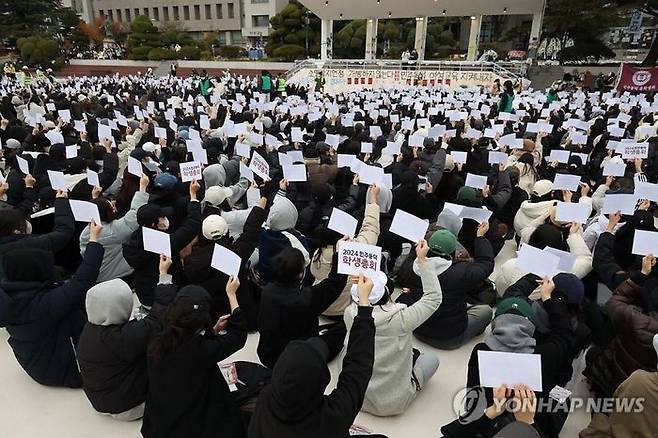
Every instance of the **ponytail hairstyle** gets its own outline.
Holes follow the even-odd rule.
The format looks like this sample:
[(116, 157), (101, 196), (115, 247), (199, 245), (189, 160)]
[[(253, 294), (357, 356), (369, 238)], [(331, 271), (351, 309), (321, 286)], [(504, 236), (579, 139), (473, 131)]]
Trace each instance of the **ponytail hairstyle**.
[(211, 324), (210, 307), (210, 298), (208, 294), (203, 288), (196, 286), (186, 286), (180, 290), (176, 298), (168, 307), (164, 316), (161, 330), (154, 335), (148, 346), (148, 355), (158, 361), (162, 360), (166, 355), (175, 350)]

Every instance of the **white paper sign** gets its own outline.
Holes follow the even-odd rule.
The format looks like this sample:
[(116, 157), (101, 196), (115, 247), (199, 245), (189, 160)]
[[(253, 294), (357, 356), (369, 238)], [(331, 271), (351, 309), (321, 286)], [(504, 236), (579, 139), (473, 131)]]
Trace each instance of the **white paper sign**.
[(645, 231), (641, 230), (635, 230), (634, 238), (633, 243), (632, 254), (644, 256), (647, 255), (658, 255), (658, 232)]
[(358, 170), (360, 184), (361, 183), (370, 185), (375, 184), (382, 184), (383, 177), (384, 173), (384, 169), (380, 167), (373, 166), (367, 165), (361, 165)]
[(487, 177), (485, 176), (477, 175), (469, 173), (468, 173), (466, 178), (465, 185), (466, 186), (478, 189), (483, 189), (487, 184)]
[(64, 176), (63, 172), (48, 170), (47, 172), (50, 183), (53, 190), (58, 190), (67, 191), (68, 187), (65, 176)]
[(621, 143), (622, 152), (622, 158), (627, 159), (631, 159), (640, 158), (645, 159), (648, 157), (648, 153), (649, 143)]
[(239, 166), (241, 178), (242, 177), (246, 177), (245, 178), (252, 182), (254, 182), (254, 178), (253, 171), (248, 167), (241, 161), (240, 162), (240, 168)]
[(560, 150), (551, 150), (551, 152), (547, 160), (549, 162), (566, 163), (564, 164), (568, 163), (570, 155), (570, 151)]
[(163, 254), (171, 258), (171, 252), (170, 235), (164, 232), (146, 227), (142, 227), (143, 243), (144, 250), (160, 255)]
[(551, 278), (558, 273), (558, 267), (560, 260), (558, 256), (551, 254), (527, 244), (523, 244), (517, 254), (516, 267), (521, 270), (527, 272), (532, 273), (541, 277), (547, 277)]
[(329, 220), (328, 228), (339, 233), (344, 236), (354, 237), (356, 234), (356, 229), (358, 224), (358, 220), (351, 215), (337, 208), (333, 208), (332, 213)]
[(544, 251), (557, 256), (560, 258), (560, 261), (557, 269), (562, 272), (571, 272), (574, 265), (576, 261), (576, 255), (572, 254), (572, 253), (550, 247), (545, 247)]
[(640, 199), (647, 199), (658, 203), (658, 184), (653, 183), (636, 181), (635, 184), (634, 194)]
[(581, 177), (577, 175), (563, 174), (558, 174), (555, 175), (553, 186), (553, 190), (566, 190), (575, 191), (579, 188)]
[(620, 163), (612, 161), (608, 161), (604, 166), (602, 173), (603, 176), (615, 176), (619, 177), (624, 176), (626, 168), (626, 163)]
[(101, 221), (97, 205), (91, 202), (76, 200), (70, 200), (69, 202), (75, 221), (80, 222), (90, 222), (94, 220), (96, 224), (101, 224)]
[(219, 271), (231, 276), (238, 276), (240, 269), (242, 260), (237, 254), (221, 245), (215, 244), (211, 261), (211, 266)]
[(488, 156), (488, 160), (489, 164), (503, 164), (506, 166), (508, 162), (508, 156), (506, 153), (502, 152), (493, 151), (489, 151)]
[(638, 200), (637, 196), (633, 194), (607, 194), (606, 193), (601, 211), (602, 214), (610, 214), (618, 211), (626, 215), (633, 215), (635, 211)]
[(556, 209), (556, 220), (563, 222), (574, 222), (582, 224), (586, 223), (590, 213), (590, 209), (589, 206), (583, 203), (577, 203), (559, 202)]
[(16, 158), (19, 168), (20, 169), (22, 173), (26, 174), (26, 175), (30, 173), (29, 169), (29, 165), (27, 160), (19, 156), (16, 156)]
[(456, 151), (452, 151), (450, 154), (452, 157), (454, 162), (457, 163), (465, 164), (467, 160), (467, 152)]
[(270, 180), (269, 173), (269, 165), (265, 159), (259, 154), (255, 152), (253, 155), (249, 165), (249, 169), (250, 169), (257, 175), (266, 181)]
[(284, 178), (289, 182), (303, 182), (307, 181), (306, 167), (305, 164), (287, 164), (282, 166), (283, 170)]
[(341, 274), (356, 275), (362, 274), (371, 278), (378, 274), (380, 270), (381, 254), (381, 248), (376, 246), (362, 243), (343, 241), (338, 241), (338, 263), (337, 272)]
[(397, 209), (389, 230), (389, 231), (415, 243), (425, 238), (425, 235), (429, 226), (428, 222), (404, 211)]
[(181, 180), (185, 182), (196, 180), (198, 181), (202, 179), (202, 165), (195, 161), (190, 162), (180, 163), (179, 168), (180, 168)]
[(502, 386), (513, 387), (517, 385), (525, 385), (535, 391), (542, 391), (541, 355), (537, 354), (514, 353), (491, 351), (478, 351), (479, 380), (481, 386), (494, 388)]
[(235, 151), (237, 155), (248, 158), (250, 157), (250, 153), (251, 149), (249, 145), (248, 144), (240, 143), (236, 143), (235, 146)]
[(78, 154), (78, 149), (77, 145), (70, 145), (65, 147), (65, 155), (67, 159), (69, 159), (76, 158)]
[(133, 157), (129, 156), (128, 159), (128, 172), (131, 174), (141, 178), (143, 174), (142, 162)]
[(99, 177), (98, 173), (90, 169), (87, 169), (86, 176), (87, 174), (87, 181), (90, 186), (94, 187), (98, 187), (102, 186), (100, 184)]
[(335, 149), (338, 147), (339, 143), (339, 135), (335, 134), (326, 134), (326, 136), (325, 143)]

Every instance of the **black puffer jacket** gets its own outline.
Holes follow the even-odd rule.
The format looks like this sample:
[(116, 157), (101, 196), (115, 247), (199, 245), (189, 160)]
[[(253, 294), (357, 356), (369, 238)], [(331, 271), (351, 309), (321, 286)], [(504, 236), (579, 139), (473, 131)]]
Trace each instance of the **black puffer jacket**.
[[(91, 322), (87, 322), (80, 337), (77, 350), (77, 356), (83, 383), (83, 388), (90, 402), (96, 411), (104, 413), (117, 414), (127, 411), (143, 403), (146, 399), (148, 386), (146, 352), (150, 336), (160, 325), (159, 319), (175, 296), (178, 288), (170, 284), (160, 284), (155, 289), (153, 306), (148, 316), (140, 320), (135, 319), (119, 324), (117, 319), (129, 318), (132, 310), (132, 294), (127, 284), (123, 284), (127, 291), (124, 309), (119, 309), (121, 298), (117, 292), (117, 285), (112, 283), (122, 280), (113, 280), (95, 286), (88, 292), (90, 296), (103, 287), (113, 289), (99, 292), (97, 299), (93, 301), (87, 300), (87, 314)], [(116, 314), (125, 311), (121, 318)]]
[[(52, 386), (81, 387), (81, 380), (76, 361), (75, 350), (80, 334), (85, 323), (84, 302), (87, 291), (95, 282), (102, 262), (104, 251), (100, 244), (91, 241), (81, 264), (71, 279), (62, 284), (50, 282), (18, 281), (0, 281), (0, 326), (6, 327), (10, 336), (8, 341), (19, 363), (32, 378), (40, 384)], [(45, 260), (39, 262), (45, 264)]]
[(374, 340), (375, 330), (371, 307), (359, 307), (351, 331), (341, 373), (335, 390), (325, 397), (324, 392), (331, 379), (326, 363), (327, 351), (323, 342), (317, 339), (306, 341), (294, 341), (286, 348), (274, 369), (270, 385), (264, 388), (259, 397), (256, 410), (249, 426), (249, 438), (309, 438), (348, 438), (350, 428), (362, 405), (366, 389), (371, 376), (374, 359)]
[[(438, 276), (441, 284), (443, 293), (443, 300), (438, 310), (417, 329), (413, 332), (429, 339), (450, 339), (461, 335), (466, 328), (468, 320), (467, 311), (467, 294), (481, 285), (484, 280), (493, 272), (494, 264), (494, 258), (492, 246), (486, 237), (477, 237), (474, 241), (474, 261), (455, 261), (450, 268)], [(419, 300), (423, 293), (419, 277), (412, 272), (403, 281), (403, 286), (411, 288), (411, 293), (402, 295), (399, 301), (409, 305)]]
[[(150, 306), (153, 304), (153, 291), (158, 281), (159, 255), (145, 250), (143, 244), (142, 227), (133, 233), (130, 241), (123, 245), (123, 255), (126, 261), (134, 270), (134, 288), (142, 305)], [(179, 252), (196, 237), (201, 225), (201, 214), (199, 201), (188, 202), (187, 218), (181, 227), (170, 233), (172, 264), (170, 270), (175, 284), (184, 284), (184, 274), (180, 258)]]

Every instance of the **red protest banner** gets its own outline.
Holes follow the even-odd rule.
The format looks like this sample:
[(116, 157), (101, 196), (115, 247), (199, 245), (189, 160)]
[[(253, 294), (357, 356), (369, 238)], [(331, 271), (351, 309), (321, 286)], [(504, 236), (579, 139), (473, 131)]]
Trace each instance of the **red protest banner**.
[(658, 67), (637, 67), (626, 64), (622, 64), (617, 85), (617, 89), (621, 91), (638, 92), (644, 92), (642, 93), (658, 91)]

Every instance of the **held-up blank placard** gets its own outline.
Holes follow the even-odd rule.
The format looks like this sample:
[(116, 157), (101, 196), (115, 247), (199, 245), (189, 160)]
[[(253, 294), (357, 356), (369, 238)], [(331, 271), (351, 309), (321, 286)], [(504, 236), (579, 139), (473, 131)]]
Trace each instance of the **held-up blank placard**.
[(87, 181), (90, 186), (95, 187), (100, 187), (100, 184), (99, 177), (98, 173), (90, 169), (87, 169), (86, 176), (87, 174)]
[(477, 175), (470, 173), (468, 173), (466, 178), (465, 185), (466, 186), (478, 189), (483, 189), (487, 184), (487, 177), (485, 176)]
[(556, 220), (563, 222), (574, 222), (582, 224), (586, 223), (591, 211), (590, 207), (583, 203), (575, 203), (559, 202), (556, 209)]
[(523, 244), (518, 252), (516, 262), (516, 267), (520, 270), (527, 272), (532, 273), (541, 277), (547, 277), (551, 278), (559, 272), (558, 267), (561, 259), (555, 255), (534, 247), (528, 244)]
[(457, 163), (465, 164), (467, 160), (467, 152), (457, 151), (453, 151), (449, 154), (452, 156), (454, 162)]
[(425, 238), (425, 235), (429, 226), (428, 222), (399, 209), (396, 212), (390, 227), (389, 231), (402, 237), (414, 243), (416, 243)]
[(478, 351), (479, 380), (481, 386), (495, 388), (504, 385), (508, 387), (513, 387), (517, 385), (525, 385), (535, 391), (542, 391), (541, 355), (537, 354), (514, 353), (493, 351)]
[(141, 178), (142, 174), (143, 174), (143, 170), (141, 161), (129, 156), (128, 159), (128, 172), (131, 174)]
[(581, 181), (581, 177), (577, 175), (563, 174), (557, 173), (555, 176), (553, 186), (553, 190), (565, 190), (576, 191), (579, 187)]
[(211, 261), (211, 267), (230, 276), (238, 276), (241, 264), (241, 258), (234, 252), (220, 245), (215, 244)]
[(69, 200), (70, 205), (75, 221), (80, 222), (90, 222), (94, 220), (96, 224), (101, 224), (101, 221), (97, 205), (91, 202), (86, 201), (74, 200)]
[(142, 227), (143, 243), (144, 250), (150, 252), (160, 255), (163, 254), (171, 258), (171, 252), (170, 235), (164, 232), (146, 227)]
[(638, 198), (635, 194), (606, 194), (601, 211), (602, 214), (607, 214), (614, 213), (618, 211), (622, 214), (629, 215), (633, 215), (637, 206)]
[(330, 229), (337, 232), (342, 235), (351, 237), (355, 236), (358, 223), (358, 220), (351, 215), (337, 208), (333, 208), (331, 216), (329, 220), (328, 227)]
[(651, 254), (654, 255), (658, 255), (658, 232), (645, 231), (641, 230), (635, 230), (632, 252), (634, 254), (643, 256)]

